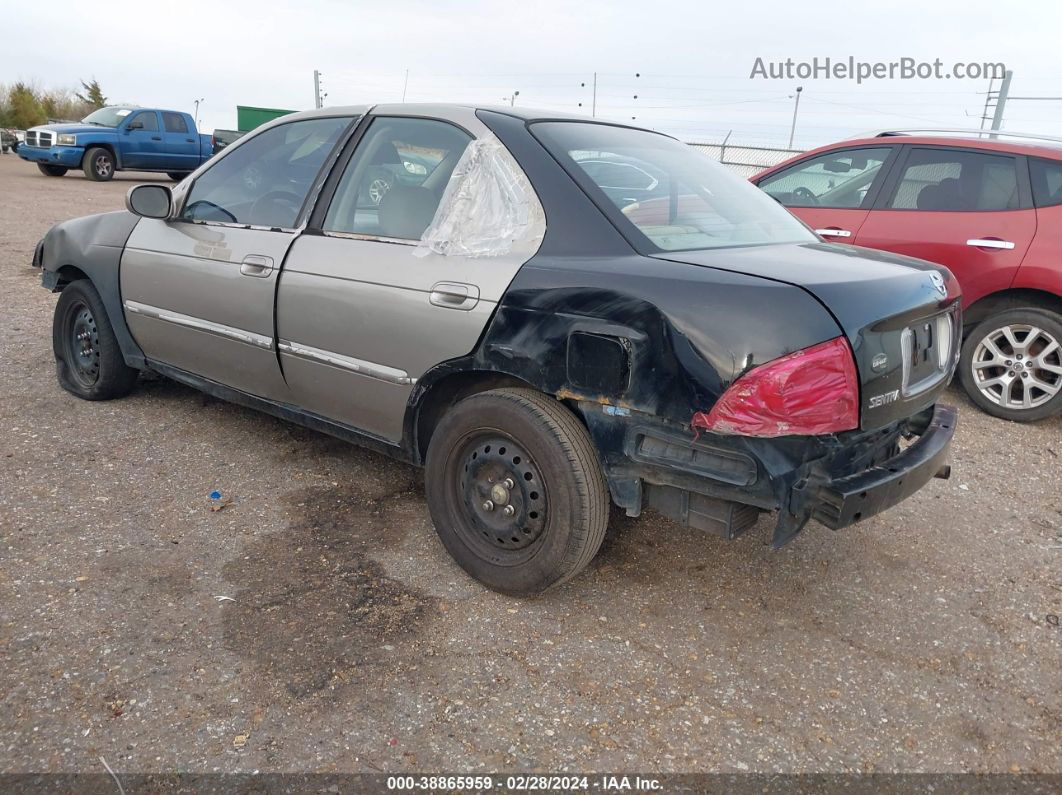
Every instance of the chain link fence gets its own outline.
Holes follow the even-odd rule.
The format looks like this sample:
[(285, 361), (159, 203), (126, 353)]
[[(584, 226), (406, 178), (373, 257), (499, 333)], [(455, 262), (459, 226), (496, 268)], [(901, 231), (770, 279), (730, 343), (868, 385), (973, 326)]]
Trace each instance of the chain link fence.
[(689, 142), (690, 146), (726, 166), (742, 177), (748, 178), (762, 170), (802, 152), (803, 150), (733, 145), (726, 143), (714, 144)]

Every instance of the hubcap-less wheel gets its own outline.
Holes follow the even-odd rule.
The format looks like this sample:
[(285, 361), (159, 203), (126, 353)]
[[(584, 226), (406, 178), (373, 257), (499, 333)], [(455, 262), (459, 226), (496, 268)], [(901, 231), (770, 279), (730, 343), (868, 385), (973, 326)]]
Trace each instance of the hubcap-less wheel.
[(87, 305), (79, 304), (71, 309), (72, 322), (69, 341), (72, 367), (75, 378), (84, 386), (91, 387), (98, 381), (100, 370), (100, 356), (99, 335), (95, 319)]
[[(546, 485), (539, 469), (524, 448), (509, 437), (498, 432), (476, 434), (465, 441), (454, 461), (461, 462), (462, 468), (451, 483), (456, 490), (453, 502), (463, 514), (459, 529), (469, 547), (488, 558), (497, 560), (499, 551), (518, 553), (531, 547), (541, 536), (547, 524), (548, 499)], [(518, 554), (513, 557), (513, 564), (526, 556)]]
[(1031, 409), (1044, 405), (1062, 391), (1062, 347), (1052, 335), (1037, 326), (1024, 324), (1012, 324), (992, 330), (979, 342), (972, 357), (971, 366), (974, 384), (989, 401), (1007, 409)]
[(103, 153), (95, 157), (94, 166), (95, 173), (102, 178), (106, 178), (110, 176), (113, 166), (109, 157)]

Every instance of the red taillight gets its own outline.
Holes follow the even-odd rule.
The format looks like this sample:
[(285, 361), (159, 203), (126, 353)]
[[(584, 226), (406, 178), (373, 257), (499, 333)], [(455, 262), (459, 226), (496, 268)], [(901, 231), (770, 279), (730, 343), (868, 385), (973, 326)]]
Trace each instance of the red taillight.
[(840, 337), (785, 356), (753, 369), (736, 380), (709, 412), (697, 412), (690, 423), (694, 429), (726, 434), (766, 437), (825, 434), (854, 429), (859, 425), (859, 385), (852, 353), (846, 340)]

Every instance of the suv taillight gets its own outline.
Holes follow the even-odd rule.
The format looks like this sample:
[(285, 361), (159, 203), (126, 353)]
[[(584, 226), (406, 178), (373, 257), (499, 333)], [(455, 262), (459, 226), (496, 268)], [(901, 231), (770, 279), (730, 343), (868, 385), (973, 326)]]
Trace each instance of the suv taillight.
[(844, 338), (839, 337), (769, 362), (748, 372), (737, 379), (709, 411), (695, 413), (691, 422), (692, 429), (724, 434), (764, 437), (829, 434), (857, 428), (859, 423), (859, 386), (852, 351)]

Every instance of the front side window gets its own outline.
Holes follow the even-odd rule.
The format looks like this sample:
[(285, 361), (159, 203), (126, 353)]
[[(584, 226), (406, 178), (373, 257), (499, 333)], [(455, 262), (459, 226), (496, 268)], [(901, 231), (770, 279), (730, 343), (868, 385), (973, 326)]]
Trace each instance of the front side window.
[[(671, 138), (647, 131), (585, 122), (542, 122), (531, 125), (531, 131), (597, 201), (602, 210), (620, 225), (655, 248), (667, 251), (716, 248), (789, 242), (814, 242), (818, 239), (783, 207), (756, 187), (691, 148)], [(615, 185), (621, 169), (631, 178)]]
[(1034, 201), (1037, 207), (1043, 207), (1054, 206), (1062, 204), (1062, 161), (1029, 159)]
[(325, 218), (323, 227), (326, 231), (418, 241), (433, 219), (450, 176), (472, 138), (462, 130), (442, 121), (412, 118), (382, 117), (374, 120), (345, 169)]
[(892, 149), (884, 147), (840, 151), (814, 157), (768, 177), (759, 183), (759, 187), (786, 207), (858, 208), (862, 206), (871, 187), (882, 174), (882, 168)]
[(130, 124), (130, 128), (140, 129), (146, 131), (158, 131), (158, 123), (156, 114), (153, 112), (141, 112), (132, 117)]
[(898, 184), (888, 206), (894, 209), (947, 212), (1012, 210), (1018, 208), (1018, 188), (1016, 160), (1008, 156), (939, 148), (941, 149), (913, 149), (906, 162)]
[(188, 133), (187, 123), (182, 115), (178, 113), (168, 112), (163, 112), (163, 120), (165, 131), (171, 133)]
[(181, 213), (181, 218), (192, 221), (207, 221), (279, 228), (293, 228), (303, 204), (327, 157), (352, 119), (348, 117), (310, 118), (281, 124), (257, 134), (229, 150), (208, 170), (196, 179)]

